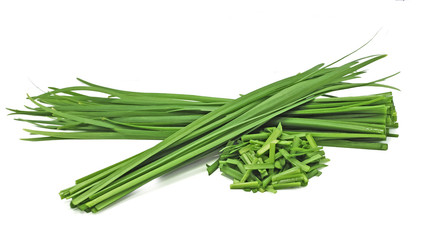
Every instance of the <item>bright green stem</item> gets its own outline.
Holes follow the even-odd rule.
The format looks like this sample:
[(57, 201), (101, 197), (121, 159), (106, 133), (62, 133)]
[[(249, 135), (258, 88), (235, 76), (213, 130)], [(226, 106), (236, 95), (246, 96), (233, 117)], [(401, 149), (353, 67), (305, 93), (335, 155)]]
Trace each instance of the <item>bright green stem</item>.
[(259, 187), (259, 183), (256, 181), (252, 181), (250, 182), (238, 183), (234, 183), (230, 185), (230, 189), (253, 189), (253, 188), (255, 189)]

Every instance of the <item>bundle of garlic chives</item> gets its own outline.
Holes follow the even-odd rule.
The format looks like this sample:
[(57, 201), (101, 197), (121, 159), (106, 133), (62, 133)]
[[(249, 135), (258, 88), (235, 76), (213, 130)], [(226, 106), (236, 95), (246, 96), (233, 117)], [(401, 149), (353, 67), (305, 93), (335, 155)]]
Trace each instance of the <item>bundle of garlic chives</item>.
[[(204, 155), (222, 146), (227, 142), (260, 127), (280, 115), (306, 103), (318, 97), (333, 91), (364, 86), (385, 86), (376, 83), (384, 80), (388, 77), (376, 81), (365, 83), (349, 83), (348, 80), (356, 78), (363, 73), (360, 69), (386, 56), (384, 55), (373, 55), (353, 61), (338, 67), (331, 67), (320, 64), (302, 73), (276, 82), (242, 96), (235, 100), (230, 101), (195, 120), (172, 134), (155, 146), (130, 158), (76, 181), (76, 185), (60, 192), (61, 198), (72, 198), (71, 205), (85, 211), (96, 212), (108, 206), (124, 196), (156, 178), (199, 158)], [(48, 112), (65, 117), (69, 116), (54, 109), (50, 109), (33, 100), (34, 103)], [(111, 128), (116, 131), (121, 131), (121, 127), (113, 126), (97, 120), (96, 124), (102, 123), (102, 127)], [(75, 117), (76, 121), (82, 120)]]
[[(48, 111), (44, 107), (32, 108), (26, 111), (10, 109), (12, 113), (30, 116), (43, 116), (54, 120), (26, 119), (17, 118), (16, 120), (29, 122), (40, 128), (50, 129), (49, 131), (25, 129), (29, 133), (36, 135), (42, 135), (46, 137), (30, 138), (24, 140), (39, 141), (65, 139), (145, 139), (162, 140), (198, 118), (232, 100), (229, 99), (190, 95), (128, 92), (99, 86), (80, 80), (88, 86), (72, 87), (61, 89), (55, 89), (50, 92), (31, 98), (43, 103), (48, 104), (50, 109), (55, 108), (56, 112)], [(274, 125), (280, 122), (285, 125), (287, 129), (298, 131), (315, 131), (380, 134), (388, 136), (393, 136), (388, 130), (397, 127), (395, 110), (391, 92), (365, 96), (317, 98), (279, 116), (266, 124)], [(357, 135), (335, 135), (333, 139), (329, 136), (328, 140), (346, 140), (340, 144), (330, 141), (320, 141), (325, 146), (334, 146), (379, 149), (384, 149), (384, 145), (380, 145), (376, 142), (371, 144), (375, 135), (360, 139)], [(99, 93), (109, 93), (109, 97), (91, 97), (74, 91), (83, 90)], [(172, 105), (177, 100), (185, 104), (181, 105)], [(134, 95), (138, 96), (139, 101), (131, 101)], [(108, 126), (101, 122), (108, 122)]]

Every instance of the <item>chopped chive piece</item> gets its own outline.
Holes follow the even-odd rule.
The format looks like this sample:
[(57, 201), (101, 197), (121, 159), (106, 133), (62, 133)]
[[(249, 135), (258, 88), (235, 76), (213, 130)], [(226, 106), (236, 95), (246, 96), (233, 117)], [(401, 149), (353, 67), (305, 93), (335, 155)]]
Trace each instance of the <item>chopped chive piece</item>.
[(251, 150), (253, 146), (251, 145), (246, 145), (246, 146), (239, 149), (239, 153), (242, 154), (246, 153), (246, 152)]
[(259, 163), (261, 164), (257, 164), (245, 165), (244, 166), (246, 170), (251, 170), (268, 169), (274, 169), (274, 164), (272, 163)]
[(287, 160), (290, 162), (291, 162), (291, 164), (297, 167), (298, 167), (305, 172), (308, 172), (310, 170), (310, 166), (307, 165), (301, 162), (295, 158), (293, 157), (292, 157)]
[[(305, 173), (297, 173), (293, 174), (290, 174), (277, 176), (274, 180), (274, 182), (280, 182), (284, 180), (290, 179), (296, 179), (301, 178), (302, 180), (302, 176), (305, 176)], [(294, 181), (290, 181), (288, 180), (288, 182), (294, 182)], [(300, 180), (295, 180), (295, 181), (299, 181)]]
[(277, 179), (283, 176), (290, 175), (298, 173), (302, 172), (301, 171), (301, 169), (297, 167), (294, 167), (279, 173), (275, 175), (273, 175), (272, 180), (273, 181), (278, 181)]
[(227, 176), (231, 177), (233, 179), (241, 180), (243, 176), (244, 175), (240, 172), (232, 168), (225, 165), (226, 166), (224, 166), (220, 169), (222, 173), (226, 175)]
[(277, 190), (282, 189), (294, 188), (302, 186), (301, 182), (290, 182), (288, 183), (278, 183), (272, 184), (273, 188)]
[(323, 158), (323, 156), (319, 154), (315, 154), (317, 155), (311, 156), (311, 157), (307, 159), (302, 162), (303, 164), (307, 164), (311, 163), (315, 161), (320, 161), (319, 159)]
[(315, 176), (317, 176), (317, 175), (319, 171), (318, 169), (315, 169), (307, 173), (307, 178), (310, 179)]
[(275, 157), (276, 147), (276, 143), (271, 143), (270, 145), (269, 156), (268, 160), (265, 162), (274, 163)]
[(289, 154), (288, 158), (289, 157), (293, 157), (307, 155), (307, 153), (305, 152), (298, 152), (300, 153)]
[(306, 153), (307, 158), (308, 157), (311, 157), (315, 155), (319, 154), (323, 156), (325, 155), (325, 152), (322, 150), (318, 151), (315, 151)]
[(290, 153), (292, 154), (296, 153), (297, 149), (299, 149), (299, 147), (301, 143), (301, 139), (297, 136), (295, 136), (293, 141)]
[(276, 182), (281, 183), (298, 182), (300, 182), (304, 184), (306, 184), (308, 183), (308, 179), (305, 173), (301, 173), (297, 174), (287, 175), (281, 177), (277, 179), (278, 181)]
[(252, 172), (252, 170), (247, 170), (244, 174), (240, 181), (240, 182), (244, 182), (248, 179)]
[(274, 188), (272, 185), (270, 185), (266, 187), (266, 191), (273, 193), (277, 193), (277, 190), (275, 189)]
[(234, 183), (230, 185), (230, 189), (257, 189), (259, 187), (259, 183), (256, 181), (252, 181), (250, 182), (238, 183)]
[(271, 142), (277, 139), (282, 133), (282, 127), (280, 123), (279, 124), (276, 129), (275, 127), (271, 134), (267, 139), (262, 147), (257, 151), (257, 155), (261, 155), (269, 149)]
[(210, 165), (206, 164), (208, 173), (208, 175), (210, 175), (218, 169), (219, 165), (219, 160), (217, 160), (212, 164)]
[(252, 144), (256, 145), (257, 144), (262, 146), (264, 143), (263, 141), (255, 140), (250, 140), (249, 143)]
[(267, 188), (267, 187), (270, 183), (272, 180), (273, 175), (270, 175), (270, 176), (263, 180), (262, 182), (262, 186), (263, 188)]
[(279, 150), (279, 151), (284, 158), (288, 160), (292, 157), (291, 156), (289, 152), (282, 148), (280, 149)]
[(286, 145), (287, 146), (292, 144), (292, 141), (279, 141), (278, 140), (277, 145)]
[(311, 167), (312, 170), (317, 169), (323, 168), (328, 166), (324, 164), (317, 164)]
[(318, 163), (321, 164), (322, 164), (326, 163), (330, 161), (331, 160), (327, 158), (323, 158), (321, 159), (320, 159)]
[(245, 153), (243, 154), (241, 154), (240, 157), (243, 161), (245, 164), (251, 164), (252, 162), (249, 158), (247, 154)]
[(245, 173), (246, 171), (244, 167), (244, 164), (240, 161), (236, 159), (229, 159), (231, 158), (227, 159), (226, 161), (220, 161), (221, 164), (221, 162), (235, 165), (239, 168), (240, 172)]

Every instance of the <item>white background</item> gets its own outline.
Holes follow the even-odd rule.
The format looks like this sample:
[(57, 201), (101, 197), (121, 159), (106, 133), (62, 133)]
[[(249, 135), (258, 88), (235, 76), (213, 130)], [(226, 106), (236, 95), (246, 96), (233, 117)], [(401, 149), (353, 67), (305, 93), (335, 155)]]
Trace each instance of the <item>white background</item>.
[[(0, 199), (1, 239), (171, 239), (268, 239), (426, 239), (426, 153), (425, 109), (426, 29), (426, 1), (220, 1), (181, 1), (0, 1), (0, 106), (1, 134)], [(205, 159), (150, 183), (113, 206), (97, 214), (86, 214), (71, 210), (68, 202), (59, 200), (58, 190), (71, 186), (76, 179), (153, 146), (157, 142), (123, 140), (27, 142), (18, 139), (29, 136), (20, 129), (30, 126), (7, 117), (5, 107), (21, 108), (28, 103), (25, 93), (36, 94), (50, 86), (64, 87), (78, 84), (76, 77), (111, 87), (137, 91), (185, 93), (233, 98), (322, 62), (330, 63), (360, 46), (379, 31), (377, 38), (353, 57), (382, 53), (390, 54), (387, 58), (369, 67), (368, 80), (401, 71), (400, 75), (387, 82), (403, 90), (394, 94), (400, 123), (399, 138), (390, 140), (389, 151), (378, 151), (326, 148), (326, 154), (332, 161), (321, 177), (313, 179), (307, 188), (262, 195), (229, 190), (229, 180), (217, 174), (207, 177), (204, 164), (214, 159)], [(368, 90), (359, 89), (348, 94), (367, 94)]]

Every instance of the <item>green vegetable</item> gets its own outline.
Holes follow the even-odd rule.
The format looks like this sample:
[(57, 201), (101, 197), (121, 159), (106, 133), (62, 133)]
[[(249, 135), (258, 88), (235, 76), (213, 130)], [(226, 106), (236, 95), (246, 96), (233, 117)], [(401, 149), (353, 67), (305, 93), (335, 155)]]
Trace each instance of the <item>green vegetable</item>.
[[(310, 134), (300, 135), (292, 135), (286, 134), (286, 137), (294, 136), (291, 144), (276, 146), (273, 142), (282, 135), (282, 127), (280, 123), (277, 127), (266, 129), (260, 133), (243, 135), (240, 140), (234, 141), (230, 141), (220, 156), (220, 159), (225, 158), (224, 153), (228, 157), (234, 159), (225, 161), (217, 160), (221, 164), (210, 166), (217, 166), (223, 174), (233, 179), (233, 184), (230, 185), (230, 189), (257, 190), (264, 193), (266, 189), (275, 190), (305, 186), (308, 184), (308, 177), (319, 175), (319, 169), (326, 167), (324, 163), (328, 161), (324, 156), (324, 152), (319, 148)], [(253, 143), (251, 139), (253, 135), (268, 135), (266, 140), (263, 144)], [(244, 161), (242, 156), (252, 152), (252, 158), (258, 159), (255, 161)], [(209, 175), (217, 169), (209, 168)], [(269, 146), (269, 151), (264, 151), (265, 146)], [(289, 152), (298, 156), (294, 157)], [(228, 173), (232, 170), (233, 174)], [(262, 159), (266, 159), (264, 163)], [(290, 164), (286, 164), (287, 160)], [(274, 193), (277, 191), (269, 191)]]
[(259, 182), (255, 181), (251, 181), (253, 182), (234, 183), (230, 185), (230, 189), (255, 189), (259, 188)]
[[(239, 138), (244, 134), (259, 128), (276, 117), (329, 92), (339, 90), (363, 86), (384, 86), (377, 83), (386, 79), (365, 83), (349, 83), (348, 80), (358, 77), (362, 72), (362, 68), (386, 56), (384, 55), (374, 55), (353, 61), (338, 67), (318, 65), (306, 71), (271, 84), (242, 96), (235, 100), (229, 101), (195, 120), (172, 134), (155, 146), (143, 152), (112, 166), (106, 168), (77, 181), (76, 185), (59, 192), (62, 198), (72, 198), (71, 206), (86, 211), (96, 212), (108, 206), (127, 194), (133, 191), (154, 179), (199, 158), (208, 153), (224, 146), (228, 141)], [(227, 166), (227, 175), (242, 181), (246, 175), (249, 182), (257, 181), (261, 187), (262, 182), (261, 178), (268, 179), (269, 171), (276, 171), (271, 169), (248, 170), (243, 174), (235, 165), (226, 163), (223, 167)], [(136, 103), (144, 99), (150, 100), (154, 98), (169, 107), (168, 101), (163, 101), (162, 96), (152, 95), (141, 97), (136, 94), (124, 101), (117, 100), (124, 103)], [(243, 153), (252, 164), (263, 163), (262, 157), (253, 155), (254, 150), (249, 150)], [(306, 146), (310, 146), (307, 141), (301, 141), (300, 144), (290, 146), (290, 154), (297, 154)], [(108, 128), (117, 132), (124, 131), (129, 129), (117, 125), (101, 124), (96, 120), (97, 127)], [(253, 189), (252, 191), (275, 191), (274, 185), (270, 188), (266, 179), (267, 184), (266, 188)], [(296, 183), (284, 185), (279, 183), (275, 183), (277, 188), (296, 187)], [(213, 99), (201, 99), (200, 109), (211, 105), (205, 102)], [(181, 106), (188, 104), (177, 97), (173, 103)], [(70, 117), (54, 110), (50, 112), (66, 118)], [(310, 176), (319, 175), (319, 171), (314, 174), (307, 175), (307, 180)], [(39, 103), (39, 107), (45, 111), (49, 111)], [(300, 133), (296, 133), (293, 142), (299, 137)], [(257, 170), (259, 174), (246, 172)], [(290, 135), (285, 132), (280, 137)], [(307, 152), (316, 151), (315, 148)], [(74, 121), (80, 121), (85, 119), (78, 119)], [(238, 150), (233, 152), (241, 154)], [(276, 127), (272, 132), (277, 132)], [(364, 112), (373, 113), (369, 110)], [(311, 134), (316, 139), (316, 135)]]
[[(155, 104), (151, 101), (132, 102), (132, 104), (126, 104), (136, 95), (140, 98), (149, 96), (151, 100), (157, 94), (151, 93), (140, 93), (128, 92), (97, 86), (81, 80), (89, 86), (59, 89), (37, 96), (28, 98), (36, 102), (37, 108), (32, 108), (28, 111), (14, 110), (12, 114), (22, 114), (30, 116), (42, 116), (52, 118), (50, 121), (46, 120), (16, 119), (16, 120), (29, 122), (41, 128), (49, 129), (51, 131), (24, 129), (32, 135), (43, 135), (47, 137), (28, 138), (24, 140), (38, 141), (64, 139), (147, 139), (162, 140), (203, 115), (230, 101), (229, 99), (204, 97), (191, 95), (161, 94), (155, 99), (162, 98), (161, 102)], [(276, 125), (281, 122), (288, 130), (351, 133), (380, 134), (361, 139), (358, 135), (336, 136), (321, 139), (317, 134), (315, 140), (325, 140), (346, 139), (349, 147), (376, 149), (384, 149), (383, 145), (376, 144), (387, 137), (396, 137), (388, 130), (397, 127), (395, 110), (391, 93), (385, 93), (365, 96), (317, 98), (295, 108), (301, 110), (294, 110), (283, 113), (267, 122), (264, 126)], [(98, 93), (107, 92), (112, 95), (104, 98), (99, 97), (95, 98), (88, 95), (77, 94), (75, 89)], [(331, 141), (319, 141), (325, 146), (332, 146), (347, 147), (346, 144), (337, 144)], [(266, 136), (261, 135), (247, 136), (254, 140), (265, 140)], [(373, 137), (376, 137), (375, 143), (371, 143)], [(310, 115), (306, 115), (307, 112), (300, 112), (310, 110)], [(41, 105), (42, 101), (50, 106)], [(178, 103), (176, 98), (180, 97)], [(359, 113), (361, 111), (370, 113)]]

